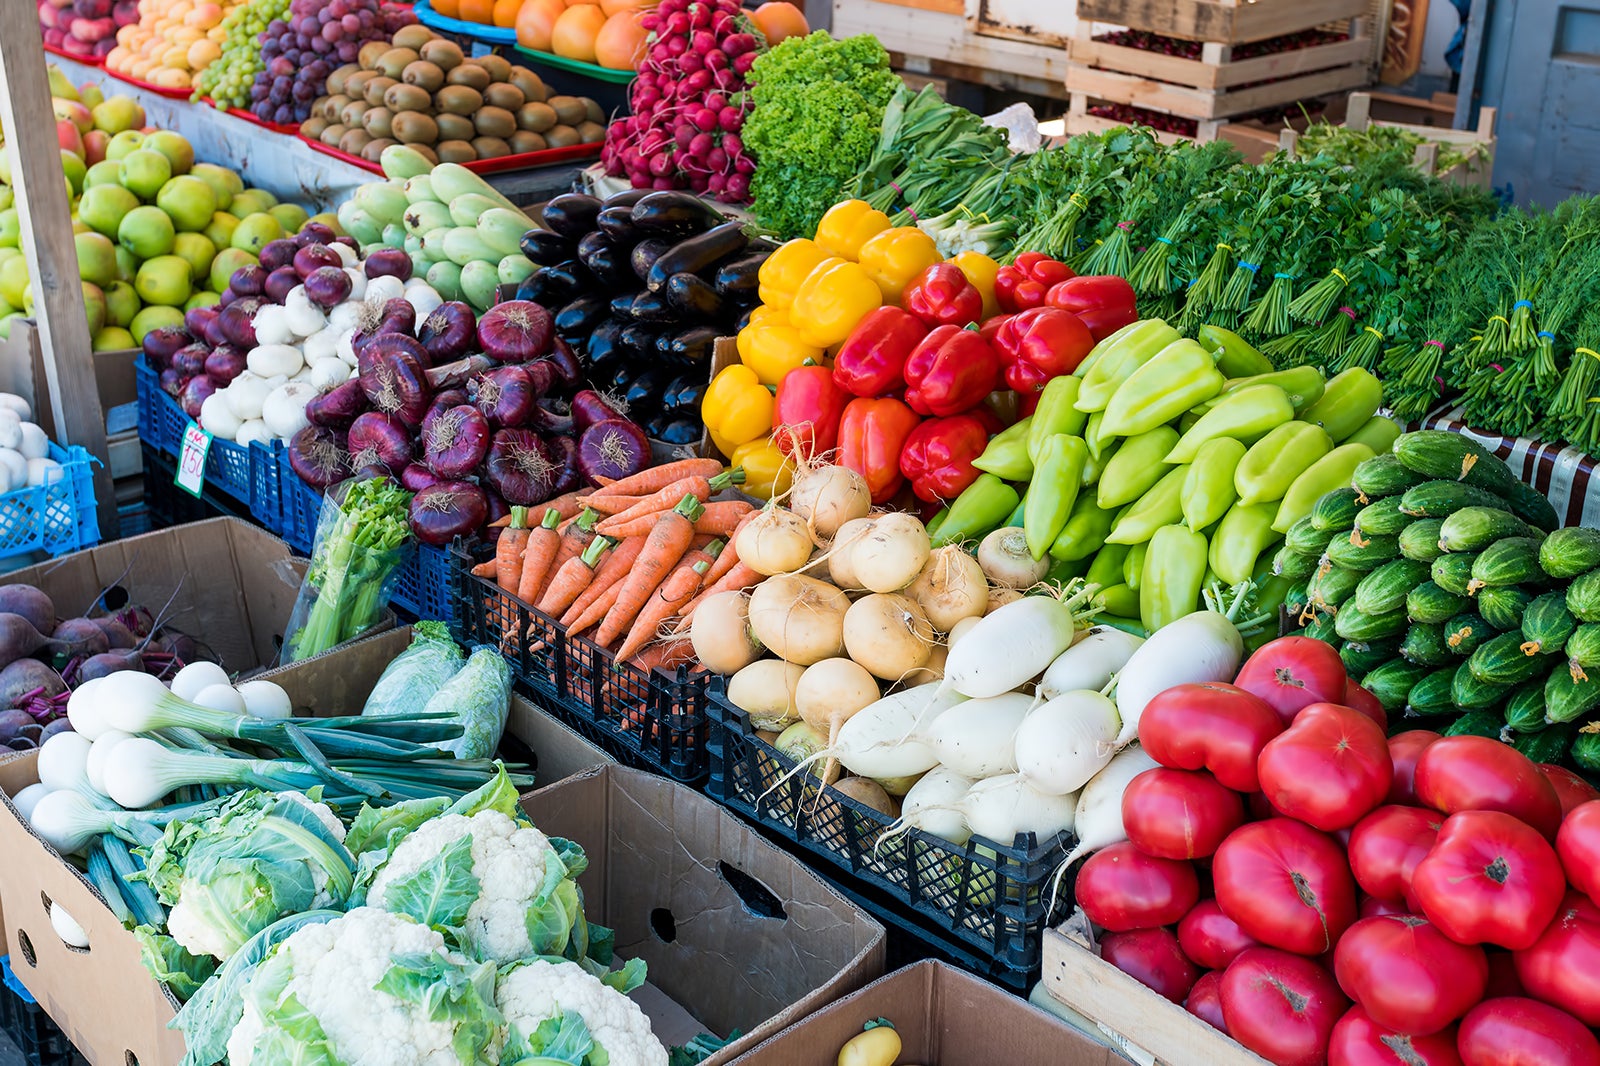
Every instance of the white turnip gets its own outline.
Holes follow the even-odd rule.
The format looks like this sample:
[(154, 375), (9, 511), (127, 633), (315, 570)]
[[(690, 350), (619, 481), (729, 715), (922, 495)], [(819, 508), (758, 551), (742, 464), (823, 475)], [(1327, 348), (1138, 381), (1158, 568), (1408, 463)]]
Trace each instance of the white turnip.
[(851, 550), (850, 565), (860, 586), (872, 592), (885, 593), (898, 592), (910, 584), (921, 571), (931, 553), (931, 544), (925, 526), (914, 516), (900, 512), (891, 512), (880, 517), (866, 534), (857, 541)]
[(757, 572), (769, 576), (789, 573), (801, 569), (810, 558), (813, 542), (805, 520), (791, 511), (770, 504), (742, 526), (735, 540), (735, 546), (740, 560)]
[(1028, 549), (1023, 529), (1019, 527), (1001, 527), (988, 534), (979, 544), (977, 559), (983, 573), (992, 584), (1010, 589), (1027, 589), (1043, 580), (1049, 569), (1049, 559), (1035, 560)]
[(810, 524), (811, 528), (820, 539), (832, 539), (843, 525), (851, 520), (865, 517), (871, 509), (871, 494), (863, 475), (843, 466), (804, 464), (795, 475), (787, 502), (790, 509)]
[(749, 594), (743, 591), (730, 590), (707, 597), (696, 607), (691, 620), (689, 635), (696, 658), (710, 671), (720, 674), (734, 674), (757, 660), (763, 649), (753, 634), (748, 618)]
[(798, 575), (781, 574), (766, 579), (752, 591), (747, 613), (752, 631), (761, 644), (786, 661), (805, 666), (842, 653), (844, 649), (843, 633), (844, 617), (851, 604), (843, 592), (823, 581)]
[(748, 714), (754, 727), (761, 730), (782, 730), (797, 720), (798, 712), (795, 702), (795, 690), (805, 669), (792, 663), (769, 659), (751, 663), (738, 671), (728, 680), (727, 695), (728, 701)]
[(978, 562), (955, 544), (934, 549), (920, 573), (907, 590), (907, 594), (920, 606), (935, 629), (946, 633), (964, 618), (982, 616), (987, 609), (989, 593), (983, 572)]
[(893, 682), (898, 681), (926, 664), (935, 643), (934, 631), (921, 609), (909, 598), (896, 594), (872, 593), (852, 603), (844, 615), (842, 633), (845, 650), (850, 657), (875, 676)]

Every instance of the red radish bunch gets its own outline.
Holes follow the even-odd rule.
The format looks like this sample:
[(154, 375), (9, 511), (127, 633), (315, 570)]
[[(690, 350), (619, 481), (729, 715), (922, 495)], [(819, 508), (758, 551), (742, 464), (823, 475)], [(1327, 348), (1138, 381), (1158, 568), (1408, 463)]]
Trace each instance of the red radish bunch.
[(746, 203), (755, 161), (745, 151), (739, 134), (749, 107), (745, 97), (745, 78), (763, 42), (750, 28), (737, 0), (664, 0), (641, 20), (653, 38), (629, 93), (632, 114), (609, 125), (602, 157), (609, 176), (626, 176), (635, 188), (686, 189), (730, 203)]

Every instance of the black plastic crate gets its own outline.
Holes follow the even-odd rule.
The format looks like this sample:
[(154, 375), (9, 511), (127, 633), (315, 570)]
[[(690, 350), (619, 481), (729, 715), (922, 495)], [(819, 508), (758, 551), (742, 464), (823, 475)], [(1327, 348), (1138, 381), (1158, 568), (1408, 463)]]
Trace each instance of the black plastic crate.
[(0, 1029), (19, 1050), (26, 1066), (86, 1066), (87, 1060), (79, 1054), (65, 1035), (17, 978), (11, 967), (9, 956), (0, 956), (0, 973), (3, 977), (3, 985), (0, 989)]
[(886, 899), (883, 907), (899, 914), (901, 924), (913, 931), (927, 926), (937, 931), (938, 947), (948, 952), (954, 942), (983, 963), (974, 968), (1015, 988), (1040, 972), (1042, 931), (1071, 911), (1073, 881), (1070, 873), (1062, 879), (1051, 911), (1052, 877), (1074, 841), (1070, 832), (1043, 840), (1021, 833), (1009, 845), (976, 836), (962, 846), (915, 829), (879, 842), (895, 820), (826, 786), (819, 791), (817, 777), (804, 773), (787, 776), (796, 764), (757, 735), (746, 714), (727, 701), (721, 678), (711, 681), (707, 695), (707, 715), (711, 722), (709, 795), (734, 811), (845, 872), (839, 883), (858, 894), (881, 893)]
[(178, 487), (174, 481), (176, 470), (175, 460), (164, 455), (147, 443), (141, 442), (143, 469), (143, 500), (148, 517), (148, 529), (161, 529), (224, 515), (235, 517), (251, 522), (255, 521), (248, 505), (211, 491), (208, 486), (202, 486), (202, 495), (198, 498)]
[(471, 566), (492, 554), (490, 545), (471, 549), (459, 544), (451, 548), (450, 568), (456, 599), (451, 629), (460, 643), (499, 646), (520, 685), (550, 711), (621, 762), (689, 784), (699, 784), (708, 773), (706, 699), (707, 675), (684, 666), (646, 671), (628, 663), (618, 663), (611, 653), (585, 638), (568, 634), (560, 622), (526, 605), (491, 581), (471, 575)]

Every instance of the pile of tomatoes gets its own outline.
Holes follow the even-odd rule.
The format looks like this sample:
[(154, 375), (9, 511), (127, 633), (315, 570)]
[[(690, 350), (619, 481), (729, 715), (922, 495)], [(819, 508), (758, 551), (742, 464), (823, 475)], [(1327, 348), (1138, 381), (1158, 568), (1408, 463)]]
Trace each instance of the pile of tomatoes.
[(1159, 766), (1136, 777), (1122, 796), (1125, 841), (1096, 853), (1078, 873), (1077, 901), (1098, 928), (1102, 957), (1275, 1064), (1283, 1066), (1598, 1066), (1600, 1055), (1600, 887), (1600, 792), (1563, 768), (1536, 764), (1497, 739), (1414, 730), (1387, 737), (1381, 708), (1350, 681), (1331, 646), (1290, 636), (1261, 647), (1244, 666), (1234, 684), (1191, 684), (1167, 690), (1148, 705), (1139, 723), (1140, 742)]

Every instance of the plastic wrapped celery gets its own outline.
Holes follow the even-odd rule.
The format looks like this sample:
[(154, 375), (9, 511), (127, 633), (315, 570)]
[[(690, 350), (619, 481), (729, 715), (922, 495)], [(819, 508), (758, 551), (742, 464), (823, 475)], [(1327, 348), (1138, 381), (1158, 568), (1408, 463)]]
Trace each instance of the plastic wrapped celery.
[(323, 507), (309, 569), (291, 615), (282, 660), (285, 664), (314, 656), (352, 638), (379, 621), (394, 586), (396, 574), (411, 543), (407, 518), (410, 494), (390, 479), (382, 477), (344, 483), (330, 490)]
[(497, 748), (508, 717), (511, 691), (511, 679), (508, 665), (497, 650), (484, 645), (473, 651), (463, 668), (450, 677), (428, 702), (424, 709), (431, 712), (448, 711), (466, 730), (462, 737), (434, 745), (463, 759), (489, 758)]
[(379, 717), (421, 712), (444, 684), (463, 667), (465, 656), (449, 635), (446, 624), (436, 621), (422, 621), (414, 624), (412, 643), (385, 668), (365, 703), (362, 715)]

